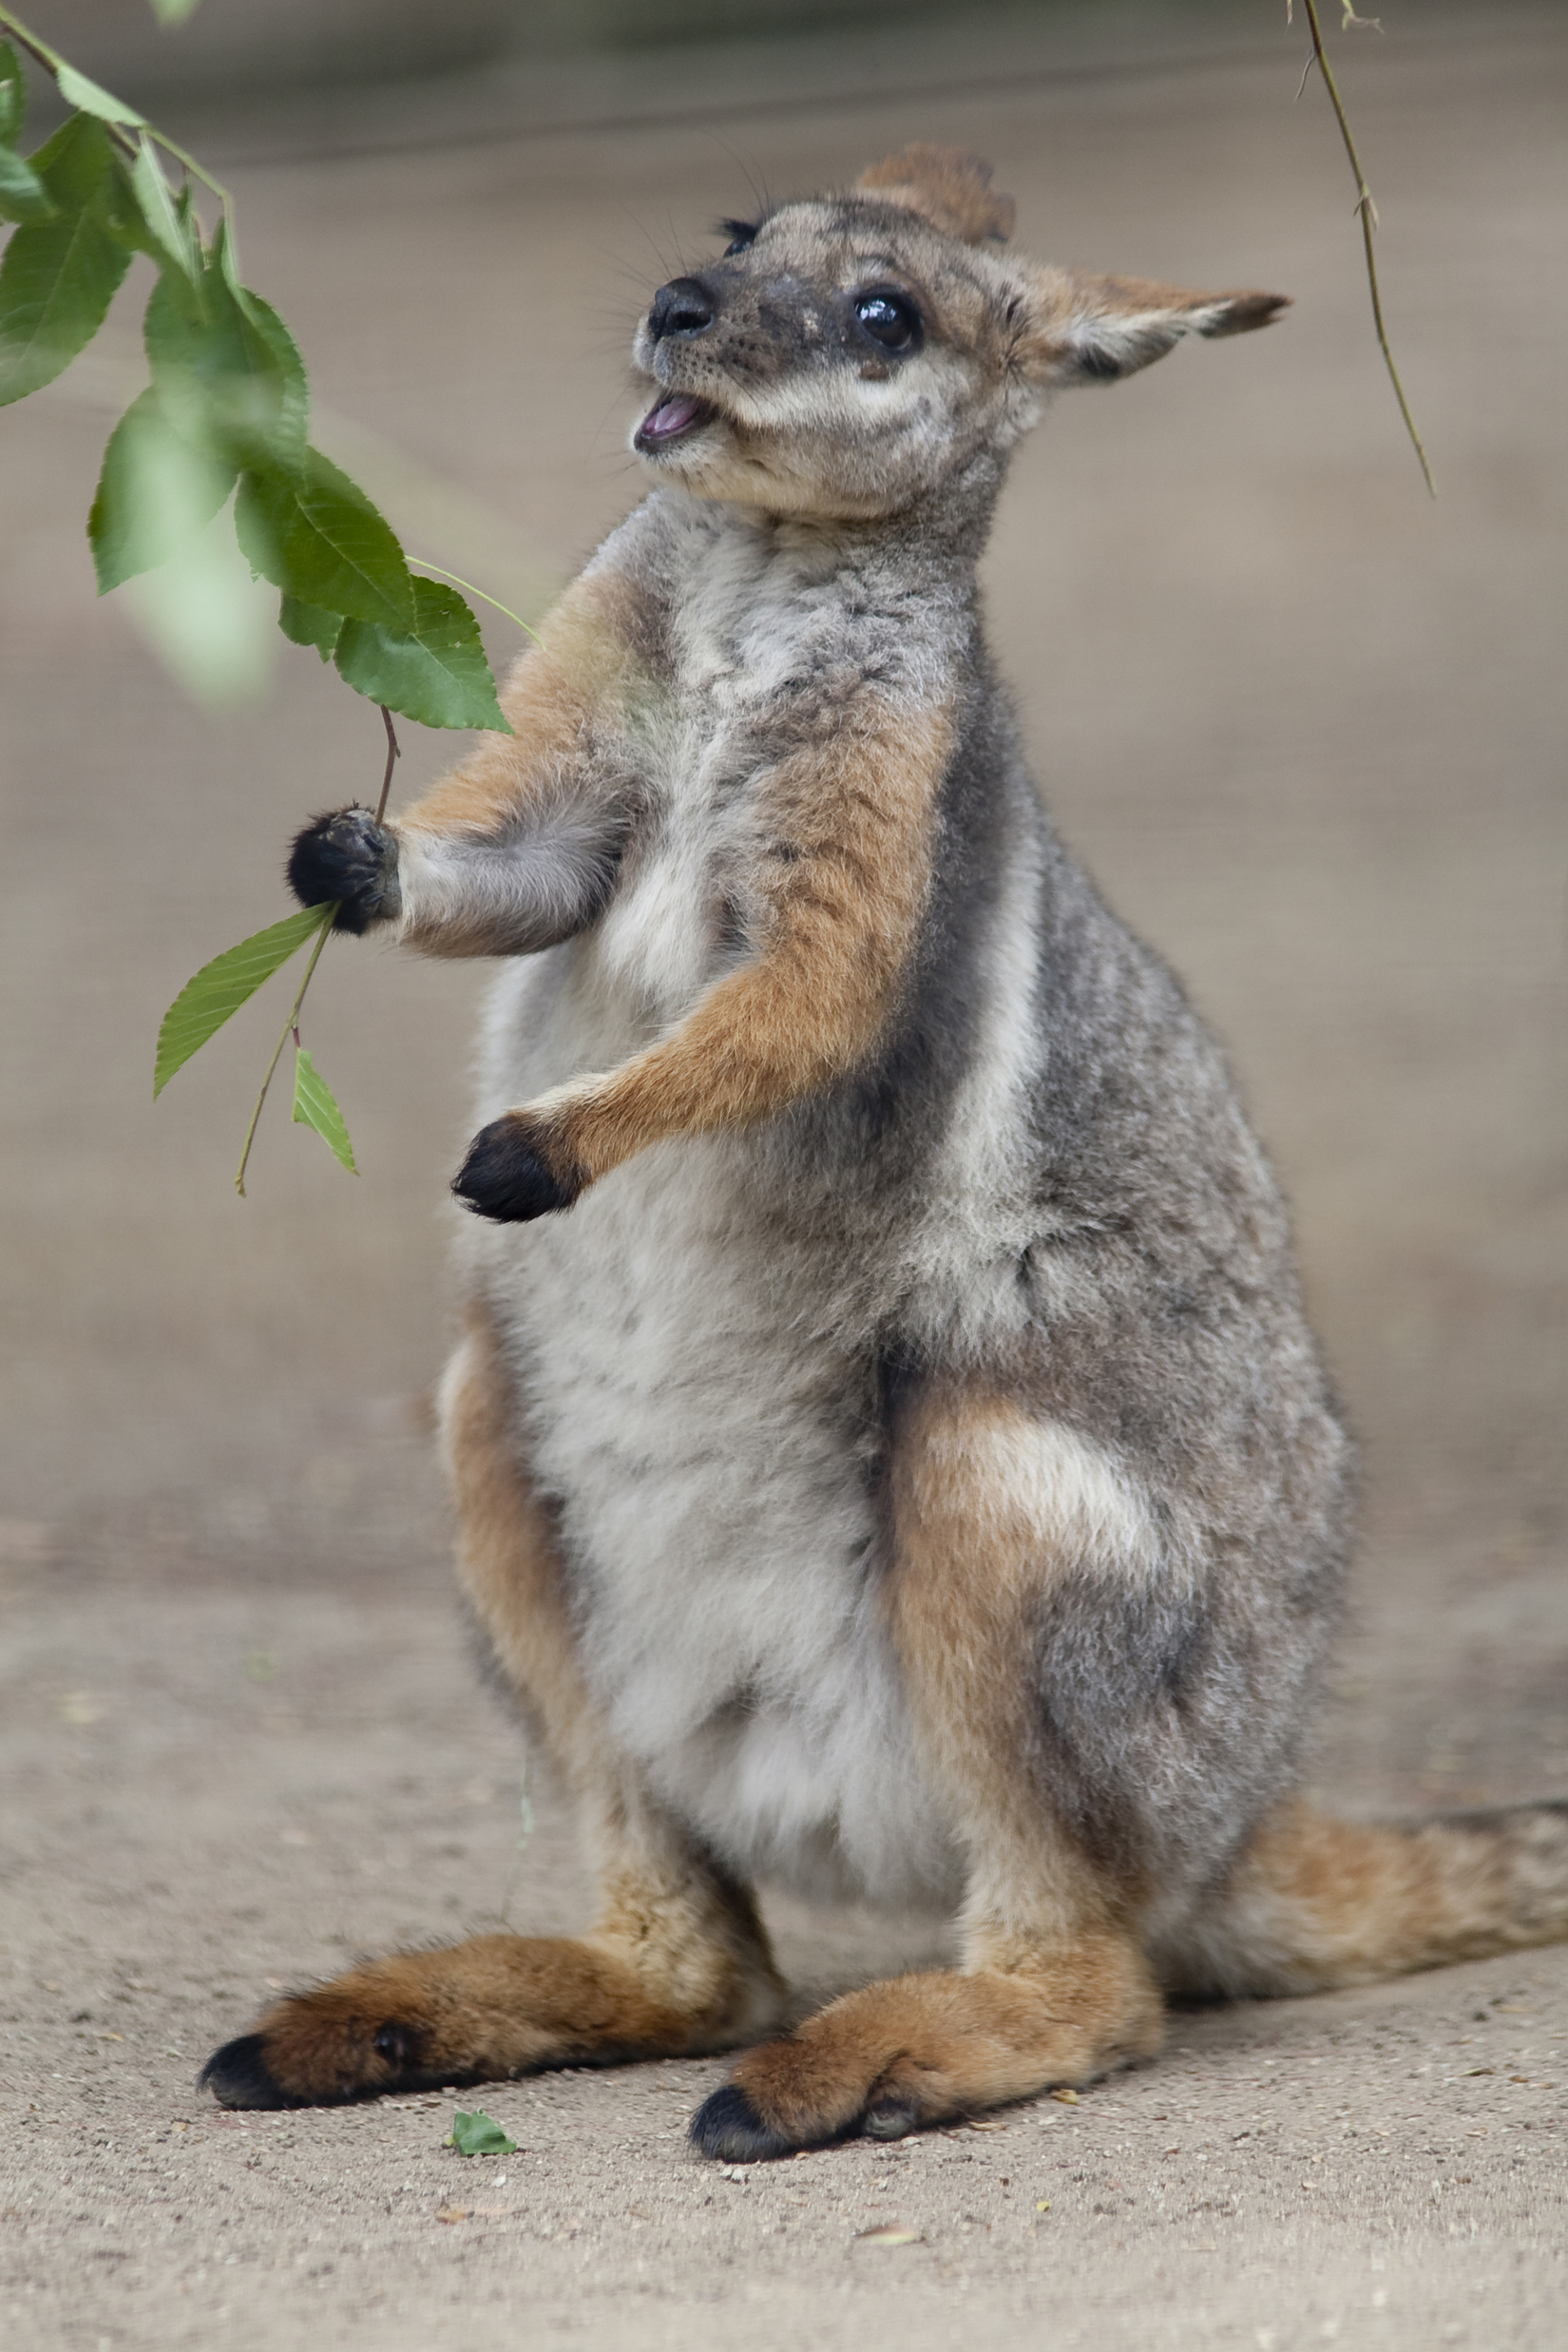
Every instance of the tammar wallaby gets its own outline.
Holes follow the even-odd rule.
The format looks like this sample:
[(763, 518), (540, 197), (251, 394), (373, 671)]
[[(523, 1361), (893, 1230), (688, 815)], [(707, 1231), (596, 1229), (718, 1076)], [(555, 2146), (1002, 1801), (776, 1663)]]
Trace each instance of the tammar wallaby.
[[(1285, 1213), (1215, 1045), (1163, 964), (1121, 927), (1051, 832), (986, 649), (975, 574), (1011, 451), (1057, 387), (1125, 376), (1178, 342), (1261, 328), (1284, 299), (1080, 274), (1010, 257), (1011, 206), (976, 158), (917, 145), (874, 165), (851, 189), (724, 224), (723, 255), (658, 290), (633, 346), (648, 406), (633, 440), (654, 487), (564, 595), (506, 688), (508, 722), (395, 822), (344, 809), (300, 834), (289, 869), (297, 895), (430, 955), (502, 958), (483, 1030), (482, 1123), (459, 1176), (466, 1323), (441, 1404), (464, 1588), (488, 1651), (578, 1803), (601, 1905), (581, 1940), (494, 1934), (375, 1960), (277, 2004), (210, 2059), (203, 2079), (231, 2107), (322, 2102), (588, 2062), (747, 2046), (691, 2126), (708, 2156), (752, 2160), (860, 2132), (889, 2138), (1155, 2054), (1166, 1992), (1267, 1995), (1349, 1983), (1568, 1935), (1568, 1807), (1541, 1806), (1394, 1829), (1320, 1818), (1293, 1788), (1342, 1585), (1348, 1449), (1304, 1322)], [(866, 1984), (782, 2032), (788, 2001), (752, 1894), (758, 1874), (817, 1895), (943, 1907), (957, 1920), (958, 1966)]]

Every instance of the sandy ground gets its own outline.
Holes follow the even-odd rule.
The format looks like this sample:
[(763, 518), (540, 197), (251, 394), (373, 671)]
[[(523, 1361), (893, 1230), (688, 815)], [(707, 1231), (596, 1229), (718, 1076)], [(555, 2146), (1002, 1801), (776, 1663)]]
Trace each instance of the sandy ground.
[[(567, 1927), (583, 1904), (568, 1825), (545, 1790), (519, 1858), (520, 1742), (469, 1672), (448, 1596), (445, 1522), (419, 1405), (442, 1355), (444, 1185), (465, 1139), (465, 1034), (480, 976), (335, 948), (312, 1002), (310, 1037), (351, 1118), (364, 1175), (354, 1183), (277, 1107), (241, 1207), (228, 1176), (277, 1008), (257, 1005), (151, 1106), (151, 1042), (163, 1006), (203, 957), (281, 911), (279, 848), (303, 813), (375, 788), (377, 716), (288, 648), (261, 704), (217, 717), (183, 701), (113, 601), (97, 605), (78, 526), (107, 424), (135, 382), (135, 305), (116, 311), (108, 353), (0, 421), (0, 735), (6, 781), (3, 1524), (6, 1619), (0, 2329), (8, 2345), (88, 2347), (583, 2342), (655, 2352), (710, 2325), (774, 2344), (1543, 2347), (1562, 2342), (1568, 1953), (1537, 1954), (1315, 2001), (1178, 2014), (1163, 2061), (1083, 2095), (889, 2150), (863, 2144), (732, 2176), (687, 2154), (682, 2123), (717, 2064), (559, 2075), (485, 2094), (519, 2152), (468, 2163), (444, 2149), (450, 2098), (279, 2116), (220, 2115), (192, 2087), (200, 2061), (269, 1995), (361, 1949), (495, 1922)], [(1199, 282), (1283, 285), (1299, 306), (1280, 329), (1062, 405), (1021, 460), (989, 570), (995, 628), (1054, 807), (1119, 905), (1172, 955), (1226, 1037), (1297, 1206), (1310, 1297), (1365, 1450), (1365, 1543), (1318, 1780), (1362, 1811), (1568, 1790), (1568, 1635), (1563, 1457), (1564, 573), (1564, 18), (1498, 10), (1437, 14), (1348, 52), (1348, 79), (1382, 208), (1389, 307), (1444, 496), (1429, 506), (1375, 364), (1342, 160), (1318, 91), (1292, 109), (1300, 35), (923, 36), (544, 86), (537, 127), (512, 84), (214, 129), (240, 197), (248, 273), (297, 330), (339, 447), (423, 551), (512, 598), (565, 574), (634, 496), (620, 355), (636, 303), (748, 190), (826, 182), (911, 135), (967, 141), (997, 158), (1029, 249)], [(939, 1930), (769, 1904), (802, 2000), (941, 1949)], [(400, 789), (436, 772), (450, 745), (411, 740)]]

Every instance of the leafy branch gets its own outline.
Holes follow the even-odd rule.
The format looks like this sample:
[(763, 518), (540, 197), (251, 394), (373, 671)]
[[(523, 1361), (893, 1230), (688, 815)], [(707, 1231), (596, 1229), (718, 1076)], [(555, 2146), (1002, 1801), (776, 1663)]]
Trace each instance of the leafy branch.
[[(309, 392), (301, 356), (281, 317), (239, 277), (233, 197), (219, 180), (140, 112), (83, 75), (6, 7), (0, 12), (0, 221), (15, 223), (0, 261), (0, 407), (51, 383), (96, 335), (133, 260), (144, 256), (156, 269), (142, 333), (151, 381), (113, 428), (86, 526), (100, 594), (183, 556), (226, 509), (250, 572), (279, 589), (278, 626), (291, 642), (314, 647), (355, 691), (381, 707), (390, 746), (380, 805), (383, 813), (397, 751), (392, 712), (433, 727), (507, 731), (473, 610), (440, 565), (411, 562), (373, 501), (309, 440)], [(351, 1172), (354, 1159), (339, 1109), (298, 1036), (299, 1012), (336, 909), (306, 908), (216, 957), (181, 992), (159, 1031), (154, 1094), (308, 938), (316, 943), (256, 1103), (236, 1179), (239, 1192), (271, 1080), (291, 1036), (296, 1047), (294, 1118), (316, 1128)], [(64, 124), (30, 155), (19, 152), (27, 95), (18, 48), (48, 74), (70, 110)], [(198, 0), (152, 0), (165, 24), (188, 16)], [(201, 213), (203, 197), (217, 207), (210, 232)]]
[[(1349, 124), (1346, 109), (1326, 50), (1316, 0), (1302, 0), (1312, 46), (1306, 72), (1316, 63), (1331, 104), (1357, 188), (1356, 211), (1361, 222), (1367, 279), (1377, 339), (1409, 439), (1416, 452), (1429, 494), (1436, 496), (1435, 483), (1424, 443), (1413, 417), (1396, 364), (1386, 327), (1374, 251), (1374, 233), (1379, 220)], [(1383, 29), (1377, 19), (1359, 17), (1348, 0), (1340, 0), (1343, 30), (1357, 29)], [(1287, 22), (1292, 19), (1294, 0), (1287, 0)]]

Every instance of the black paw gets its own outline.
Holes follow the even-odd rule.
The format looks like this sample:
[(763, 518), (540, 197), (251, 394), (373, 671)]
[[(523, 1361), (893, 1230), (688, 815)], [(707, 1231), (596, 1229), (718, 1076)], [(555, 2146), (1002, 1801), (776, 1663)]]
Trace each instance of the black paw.
[(253, 2033), (231, 2040), (212, 2055), (198, 2078), (198, 2089), (209, 2089), (225, 2108), (276, 2110), (295, 2104), (281, 2089), (265, 2063), (263, 2036)]
[(794, 2144), (766, 2123), (739, 2086), (730, 2083), (714, 2092), (698, 2110), (689, 2125), (689, 2137), (700, 2154), (717, 2160), (736, 2163), (764, 2160), (794, 2152)]
[(305, 907), (339, 902), (334, 929), (361, 934), (374, 922), (392, 918), (401, 910), (397, 839), (363, 807), (355, 806), (317, 818), (295, 838), (286, 876), (295, 893)]
[(497, 1221), (528, 1221), (546, 1214), (569, 1208), (583, 1189), (580, 1178), (564, 1183), (526, 1139), (522, 1121), (510, 1114), (489, 1123), (473, 1138), (465, 1161), (450, 1189), (472, 1212)]

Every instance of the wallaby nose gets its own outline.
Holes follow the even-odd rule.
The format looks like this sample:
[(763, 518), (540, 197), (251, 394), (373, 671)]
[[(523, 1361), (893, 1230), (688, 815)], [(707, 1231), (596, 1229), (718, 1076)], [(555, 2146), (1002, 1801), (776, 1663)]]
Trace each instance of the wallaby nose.
[(655, 296), (649, 316), (649, 330), (656, 342), (669, 335), (697, 336), (714, 322), (716, 304), (707, 288), (698, 278), (681, 277), (663, 285)]

